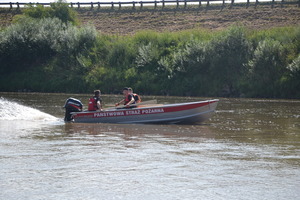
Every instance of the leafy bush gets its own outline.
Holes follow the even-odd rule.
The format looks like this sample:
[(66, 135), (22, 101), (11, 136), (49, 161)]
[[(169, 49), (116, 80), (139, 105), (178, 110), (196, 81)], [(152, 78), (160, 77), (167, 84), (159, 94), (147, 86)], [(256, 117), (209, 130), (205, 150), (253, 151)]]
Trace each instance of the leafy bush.
[(260, 42), (254, 52), (254, 57), (249, 61), (248, 66), (249, 64), (250, 80), (251, 84), (250, 88), (254, 95), (258, 97), (279, 97), (280, 87), (280, 80), (282, 76), (285, 72), (284, 61), (284, 49), (282, 45), (278, 41), (271, 39), (267, 39)]
[(79, 21), (77, 15), (77, 14), (73, 9), (69, 7), (69, 5), (66, 1), (62, 0), (58, 0), (57, 2), (53, 3), (50, 4), (50, 7), (44, 7), (43, 5), (37, 4), (30, 4), (26, 5), (26, 9), (24, 11), (25, 16), (29, 16), (28, 17), (40, 19), (45, 18), (57, 18), (61, 20), (62, 22), (67, 23), (69, 22), (75, 25), (79, 25)]
[(251, 50), (251, 46), (247, 39), (245, 35), (245, 30), (240, 27), (231, 27), (222, 34), (213, 39), (211, 43), (211, 50), (208, 56), (210, 60), (209, 63), (210, 72), (214, 77), (215, 83), (211, 89), (220, 95), (224, 96), (235, 96), (239, 95), (240, 91), (239, 91), (241, 79), (245, 71), (244, 65), (246, 64)]
[(288, 79), (286, 88), (284, 88), (283, 95), (285, 97), (296, 98), (300, 98), (300, 54), (298, 54), (298, 55), (292, 62), (292, 63), (287, 66), (288, 74)]
[[(18, 23), (12, 25), (0, 33), (0, 51), (1, 73), (5, 76), (10, 73), (30, 71), (36, 73), (38, 72), (45, 80), (51, 82), (50, 78), (60, 78), (62, 81), (56, 81), (56, 83), (60, 82), (64, 84), (73, 80), (77, 83), (84, 82), (81, 77), (87, 70), (84, 65), (83, 57), (88, 56), (90, 49), (93, 48), (97, 35), (95, 28), (87, 27), (78, 28), (68, 23), (66, 24), (57, 18), (46, 18), (40, 19), (24, 18)], [(31, 86), (36, 85), (34, 82), (39, 80), (30, 79)], [(74, 85), (70, 84), (68, 87), (72, 88)], [(24, 75), (26, 79), (31, 78)], [(11, 81), (15, 81), (13, 78)]]
[(57, 39), (59, 38), (60, 31), (66, 29), (67, 25), (61, 23), (60, 19), (51, 19), (47, 18), (39, 20), (36, 20), (28, 18), (24, 18), (18, 23), (12, 25), (0, 33), (1, 34), (0, 45), (0, 61), (2, 65), (2, 68), (10, 71), (12, 70), (25, 68), (29, 67), (33, 63), (40, 63), (46, 61), (50, 57), (55, 55), (58, 43)]

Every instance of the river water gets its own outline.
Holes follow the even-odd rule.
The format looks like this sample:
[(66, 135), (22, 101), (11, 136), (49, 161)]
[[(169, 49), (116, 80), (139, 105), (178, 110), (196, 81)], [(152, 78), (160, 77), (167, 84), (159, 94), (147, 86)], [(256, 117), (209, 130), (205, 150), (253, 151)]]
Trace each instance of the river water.
[[(85, 105), (89, 95), (45, 94), (0, 93), (0, 199), (10, 200), (61, 199), (128, 199), (132, 200), (175, 199), (269, 199), (300, 199), (300, 100), (227, 99), (221, 98), (215, 114), (212, 118), (201, 125), (128, 125), (106, 124), (65, 124), (62, 119), (64, 114), (62, 107), (66, 99), (71, 96), (82, 100)], [(159, 103), (185, 102), (208, 99), (209, 98), (163, 97), (146, 96), (143, 100), (157, 99)], [(104, 102), (117, 102), (122, 96), (103, 95)]]

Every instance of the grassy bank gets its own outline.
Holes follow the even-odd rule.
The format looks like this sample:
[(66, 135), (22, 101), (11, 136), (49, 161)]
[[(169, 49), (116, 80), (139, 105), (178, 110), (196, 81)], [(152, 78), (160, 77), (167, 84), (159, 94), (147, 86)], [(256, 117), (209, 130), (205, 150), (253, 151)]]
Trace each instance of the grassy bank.
[[(223, 8), (219, 6), (211, 6), (208, 10), (205, 6), (198, 9), (193, 9), (193, 7), (186, 9), (176, 9), (172, 7), (168, 7), (164, 10), (158, 9), (156, 10), (145, 7), (142, 10), (122, 7), (122, 9), (115, 8), (115, 10), (107, 9), (97, 10), (97, 8), (92, 9), (88, 8), (74, 9), (78, 14), (78, 19), (84, 24), (91, 24), (99, 31), (105, 34), (132, 35), (140, 31), (146, 30), (150, 30), (158, 32), (164, 32), (166, 31), (173, 32), (185, 30), (202, 28), (212, 30), (222, 30), (234, 25), (239, 24), (249, 29), (254, 29), (258, 30), (279, 27), (292, 26), (300, 24), (300, 8), (295, 5), (275, 5), (272, 9), (271, 5), (260, 5), (247, 7), (244, 5)], [(11, 24), (14, 16), (23, 13), (24, 9), (19, 10), (15, 9), (10, 10), (8, 9), (0, 8), (0, 26), (5, 27)]]
[(209, 96), (288, 98), (300, 98), (300, 27), (296, 25), (264, 29), (251, 29), (239, 24), (218, 30), (212, 30), (205, 28), (197, 28), (175, 32), (165, 31), (161, 32), (148, 30), (125, 35), (99, 33), (93, 25), (87, 26), (83, 24), (79, 27), (73, 24), (54, 17), (35, 17), (26, 16), (20, 18), (17, 22), (7, 27), (0, 32), (0, 91), (16, 91), (24, 89), (39, 92), (65, 92), (88, 93), (99, 87), (105, 93), (115, 93), (125, 86), (132, 86), (139, 94)]

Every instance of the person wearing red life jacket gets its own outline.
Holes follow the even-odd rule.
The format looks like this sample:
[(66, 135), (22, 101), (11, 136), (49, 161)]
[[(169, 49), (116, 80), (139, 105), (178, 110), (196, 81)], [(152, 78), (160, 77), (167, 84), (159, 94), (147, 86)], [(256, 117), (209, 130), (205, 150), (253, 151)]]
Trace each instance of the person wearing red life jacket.
[(94, 97), (91, 97), (89, 100), (88, 107), (88, 111), (95, 111), (99, 110), (102, 111), (102, 99), (100, 98), (101, 92), (100, 90), (95, 90), (94, 93)]
[(133, 89), (129, 87), (128, 90), (130, 94), (134, 97), (136, 103), (141, 103), (142, 102), (140, 96), (138, 94), (134, 93), (133, 94)]
[(125, 87), (124, 89), (123, 87), (123, 91), (124, 99), (123, 99), (119, 102), (114, 105), (117, 106), (118, 106), (123, 103), (126, 107), (130, 107), (133, 104), (135, 104), (135, 100), (132, 94), (129, 93), (129, 88)]

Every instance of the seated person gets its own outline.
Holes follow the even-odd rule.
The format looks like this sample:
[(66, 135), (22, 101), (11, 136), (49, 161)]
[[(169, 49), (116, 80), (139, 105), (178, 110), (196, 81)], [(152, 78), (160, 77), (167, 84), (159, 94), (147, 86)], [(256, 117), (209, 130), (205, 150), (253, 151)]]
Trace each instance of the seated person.
[(125, 103), (123, 104), (127, 107), (129, 107), (133, 104), (135, 104), (135, 100), (132, 94), (129, 93), (129, 88), (125, 87), (124, 89), (123, 87), (123, 91), (124, 99), (123, 99), (119, 102), (114, 105), (117, 106), (123, 103)]
[(139, 95), (135, 93), (133, 93), (133, 89), (129, 87), (128, 90), (131, 95), (132, 93), (132, 95), (134, 98), (136, 103), (141, 103), (141, 99)]
[(89, 99), (88, 110), (89, 111), (95, 111), (100, 110), (100, 111), (104, 110), (102, 108), (102, 99), (100, 98), (101, 92), (100, 90), (95, 90), (94, 93), (94, 97), (92, 97)]

